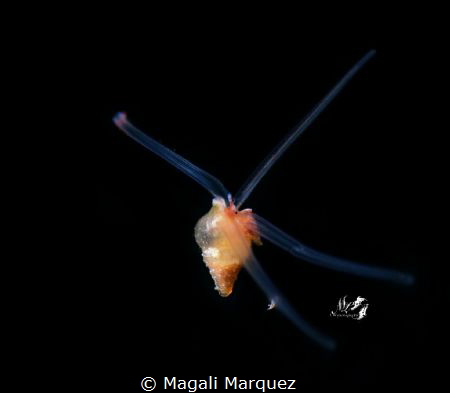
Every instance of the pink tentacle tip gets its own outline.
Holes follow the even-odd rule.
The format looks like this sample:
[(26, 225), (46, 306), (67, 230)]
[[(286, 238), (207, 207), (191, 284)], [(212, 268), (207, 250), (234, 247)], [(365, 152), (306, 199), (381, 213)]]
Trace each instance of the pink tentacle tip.
[(118, 126), (120, 126), (127, 122), (127, 116), (125, 112), (118, 112), (114, 115), (113, 120), (113, 122)]

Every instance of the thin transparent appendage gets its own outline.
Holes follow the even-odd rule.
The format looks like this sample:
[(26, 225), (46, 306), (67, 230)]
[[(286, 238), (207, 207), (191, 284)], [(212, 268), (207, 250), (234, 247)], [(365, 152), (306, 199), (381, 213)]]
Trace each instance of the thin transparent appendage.
[(353, 77), (366, 63), (371, 58), (375, 55), (376, 51), (372, 49), (358, 61), (341, 79), (332, 89), (314, 108), (299, 124), (296, 128), (287, 135), (276, 147), (262, 162), (253, 173), (236, 194), (235, 202), (238, 209), (250, 195), (253, 190), (263, 177), (286, 150), (309, 126), (340, 92), (344, 87)]
[(334, 350), (336, 347), (336, 342), (328, 336), (322, 333), (311, 325), (298, 314), (291, 305), (282, 295), (264, 271), (254, 256), (252, 256), (244, 265), (247, 270), (258, 285), (268, 297), (271, 305), (269, 308), (274, 308), (278, 310), (300, 330), (307, 336), (324, 348), (328, 350)]
[(126, 114), (122, 112), (119, 112), (112, 118), (117, 127), (130, 137), (163, 159), (170, 163), (178, 169), (196, 181), (210, 192), (215, 197), (220, 197), (227, 201), (229, 193), (224, 186), (218, 179), (190, 162), (161, 144), (132, 125), (127, 119)]
[(255, 214), (253, 214), (257, 224), (260, 235), (266, 239), (297, 257), (306, 261), (323, 267), (359, 276), (391, 282), (397, 284), (408, 285), (412, 285), (415, 280), (413, 275), (407, 273), (365, 265), (330, 256), (306, 246), (276, 227), (265, 219)]

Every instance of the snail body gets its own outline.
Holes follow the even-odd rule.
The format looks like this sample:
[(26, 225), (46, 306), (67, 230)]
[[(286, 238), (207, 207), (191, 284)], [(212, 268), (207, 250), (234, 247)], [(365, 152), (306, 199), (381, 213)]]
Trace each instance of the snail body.
[(209, 212), (198, 221), (195, 227), (195, 239), (202, 251), (202, 257), (215, 283), (215, 288), (221, 296), (226, 297), (232, 293), (234, 283), (240, 271), (251, 254), (251, 248), (252, 242), (260, 246), (261, 242), (257, 228), (251, 209), (246, 209), (239, 212), (232, 202), (228, 207), (223, 198), (213, 198), (212, 207)]

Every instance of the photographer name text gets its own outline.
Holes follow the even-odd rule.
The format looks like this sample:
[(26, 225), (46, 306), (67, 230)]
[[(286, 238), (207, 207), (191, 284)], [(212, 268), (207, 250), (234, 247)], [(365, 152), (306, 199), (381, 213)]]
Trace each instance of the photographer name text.
[(296, 380), (270, 379), (272, 380), (258, 379), (239, 379), (236, 377), (226, 377), (220, 381), (217, 377), (209, 376), (208, 379), (189, 379), (191, 380), (178, 379), (175, 377), (164, 377), (164, 389), (185, 390), (191, 393), (197, 392), (197, 390), (215, 390), (219, 389), (232, 390), (246, 390), (257, 389), (263, 392), (270, 390), (280, 389), (283, 390), (296, 390), (295, 384)]

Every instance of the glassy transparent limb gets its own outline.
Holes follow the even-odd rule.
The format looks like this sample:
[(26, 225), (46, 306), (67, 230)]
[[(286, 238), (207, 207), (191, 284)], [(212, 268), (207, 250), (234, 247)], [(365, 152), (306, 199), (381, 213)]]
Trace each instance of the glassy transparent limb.
[(297, 257), (313, 264), (339, 271), (364, 277), (392, 282), (396, 284), (409, 285), (414, 284), (414, 276), (410, 274), (394, 270), (380, 268), (357, 263), (325, 254), (308, 247), (284, 232), (260, 216), (253, 214), (257, 224), (260, 235), (266, 239)]
[(253, 173), (236, 194), (235, 203), (238, 209), (250, 195), (253, 190), (263, 177), (288, 148), (309, 126), (340, 92), (344, 87), (353, 77), (366, 63), (371, 58), (375, 55), (376, 51), (372, 49), (360, 59), (341, 79), (331, 90), (298, 125), (295, 129), (288, 134), (262, 162)]
[(178, 169), (196, 181), (210, 192), (215, 197), (220, 197), (227, 201), (229, 193), (221, 182), (215, 177), (190, 162), (171, 150), (167, 148), (155, 140), (132, 125), (127, 119), (126, 114), (122, 112), (119, 112), (112, 118), (117, 127), (133, 139), (163, 159), (170, 163)]
[(333, 350), (336, 348), (336, 344), (334, 340), (315, 328), (299, 315), (287, 300), (282, 295), (262, 268), (254, 256), (252, 256), (246, 263), (244, 266), (258, 285), (268, 297), (271, 305), (270, 309), (273, 308), (277, 309), (301, 331), (307, 336), (326, 349)]

